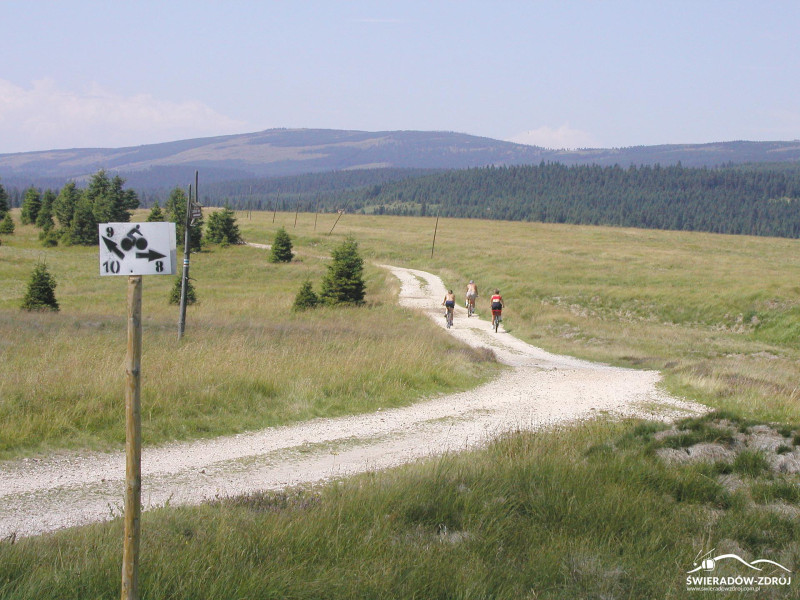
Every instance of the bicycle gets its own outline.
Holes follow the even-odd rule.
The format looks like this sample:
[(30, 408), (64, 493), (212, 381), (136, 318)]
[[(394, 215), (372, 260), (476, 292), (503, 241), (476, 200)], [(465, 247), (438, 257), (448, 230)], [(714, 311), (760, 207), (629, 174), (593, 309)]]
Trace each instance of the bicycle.
[(471, 317), (475, 312), (475, 299), (476, 298), (472, 297), (466, 299), (466, 305), (467, 309), (468, 317)]
[(492, 309), (492, 326), (496, 334), (498, 332), (498, 328), (500, 323), (502, 320), (501, 312), (502, 314), (502, 309)]
[(453, 319), (454, 309), (455, 308), (447, 306), (446, 308), (444, 316), (446, 321), (446, 325), (447, 329), (451, 328), (453, 324)]

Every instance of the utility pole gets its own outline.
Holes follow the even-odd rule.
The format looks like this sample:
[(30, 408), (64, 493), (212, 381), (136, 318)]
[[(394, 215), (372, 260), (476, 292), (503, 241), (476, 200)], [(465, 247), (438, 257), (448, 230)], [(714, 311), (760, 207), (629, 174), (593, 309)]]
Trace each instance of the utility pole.
[[(190, 230), (192, 218), (192, 187), (190, 183), (189, 190), (189, 194), (187, 200), (187, 208), (185, 220), (184, 251), (183, 267), (181, 287), (180, 310), (178, 339), (181, 340), (185, 330), (186, 312), (186, 308), (189, 279), (190, 249)], [(195, 198), (199, 199), (198, 190), (198, 171), (195, 172), (195, 186), (194, 190)]]
[(438, 228), (438, 224), (440, 208), (437, 210), (437, 214), (434, 233), (433, 235), (433, 239), (431, 253), (431, 259), (433, 258), (434, 254), (435, 243), (436, 235)]
[(331, 235), (336, 225), (345, 212), (349, 204), (349, 199), (345, 204), (344, 208), (339, 210), (339, 213), (337, 218), (328, 234), (329, 235)]

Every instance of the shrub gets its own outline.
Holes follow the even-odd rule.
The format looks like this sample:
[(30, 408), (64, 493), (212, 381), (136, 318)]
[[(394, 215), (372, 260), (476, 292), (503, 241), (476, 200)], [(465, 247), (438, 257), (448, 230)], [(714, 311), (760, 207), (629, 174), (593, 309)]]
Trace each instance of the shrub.
[(220, 211), (214, 212), (209, 216), (206, 234), (206, 238), (210, 243), (229, 244), (237, 244), (241, 242), (241, 237), (233, 211), (230, 208), (226, 207)]
[[(182, 275), (175, 279), (175, 283), (170, 292), (169, 303), (172, 304), (179, 305), (180, 303), (182, 284)], [(197, 299), (196, 292), (190, 278), (187, 282), (186, 295), (186, 303), (189, 305), (196, 303)]]
[(316, 307), (320, 301), (318, 296), (314, 291), (310, 281), (306, 279), (295, 298), (292, 309), (294, 311), (301, 311)]
[(2, 220), (0, 223), (0, 234), (13, 234), (15, 229), (15, 225), (10, 213), (6, 213)]
[(146, 220), (148, 222), (165, 222), (165, 216), (163, 212), (160, 207), (157, 201), (152, 208)]
[(45, 263), (39, 262), (35, 268), (28, 285), (28, 289), (22, 303), (21, 308), (28, 311), (41, 310), (46, 310), (59, 311), (59, 306), (54, 291), (57, 284), (48, 271)]
[(44, 230), (40, 233), (39, 238), (42, 243), (43, 247), (53, 247), (57, 246), (60, 238), (60, 233), (54, 229), (50, 228)]
[(277, 231), (273, 242), (271, 246), (269, 261), (273, 263), (284, 262), (290, 262), (294, 255), (292, 251), (293, 246), (289, 235), (283, 226)]
[(363, 260), (359, 255), (357, 242), (352, 237), (348, 237), (337, 247), (332, 252), (332, 263), (327, 267), (328, 271), (322, 282), (320, 297), (321, 301), (331, 305), (344, 304), (353, 304), (358, 305), (363, 304), (365, 293), (365, 284), (363, 280)]

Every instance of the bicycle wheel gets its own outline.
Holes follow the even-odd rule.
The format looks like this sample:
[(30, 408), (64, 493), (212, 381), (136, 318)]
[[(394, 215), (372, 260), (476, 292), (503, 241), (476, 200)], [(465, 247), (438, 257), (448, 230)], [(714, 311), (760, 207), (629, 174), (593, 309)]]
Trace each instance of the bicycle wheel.
[(494, 329), (495, 333), (497, 333), (500, 321), (500, 317), (497, 315), (495, 315), (494, 318), (494, 323), (493, 321)]

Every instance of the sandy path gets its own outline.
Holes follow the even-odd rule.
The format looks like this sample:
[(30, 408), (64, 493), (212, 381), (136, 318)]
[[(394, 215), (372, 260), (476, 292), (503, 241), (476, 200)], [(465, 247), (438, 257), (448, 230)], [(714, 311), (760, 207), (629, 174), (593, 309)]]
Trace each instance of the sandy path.
[[(170, 504), (196, 503), (217, 497), (283, 487), (397, 465), (417, 458), (474, 447), (505, 431), (536, 428), (554, 423), (588, 417), (601, 412), (659, 417), (701, 412), (702, 407), (675, 400), (656, 388), (658, 372), (621, 369), (551, 354), (525, 343), (502, 331), (494, 333), (486, 320), (466, 317), (466, 311), (458, 306), (451, 334), (471, 345), (491, 348), (501, 361), (513, 367), (492, 382), (472, 391), (438, 397), (406, 407), (356, 416), (318, 420), (229, 437), (144, 449), (142, 459), (142, 500), (144, 509)], [(115, 517), (122, 514), (125, 468), (124, 452), (108, 454), (66, 454), (42, 460), (27, 459), (0, 463), (0, 537), (33, 535), (61, 528)], [(444, 326), (440, 303), (445, 291), (441, 281), (430, 273), (386, 266), (401, 282), (400, 303), (429, 315), (439, 326)]]

